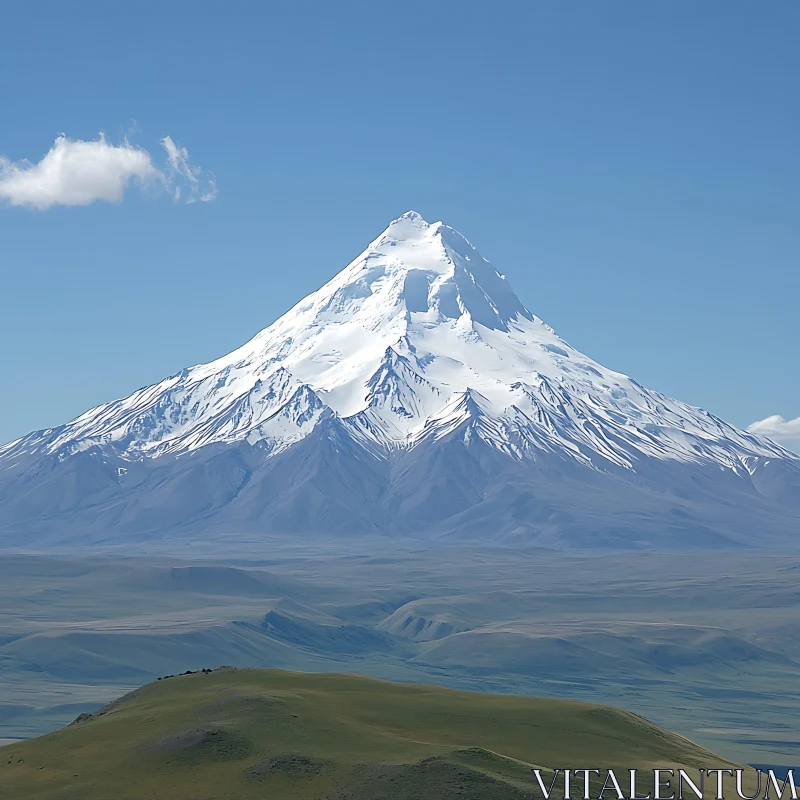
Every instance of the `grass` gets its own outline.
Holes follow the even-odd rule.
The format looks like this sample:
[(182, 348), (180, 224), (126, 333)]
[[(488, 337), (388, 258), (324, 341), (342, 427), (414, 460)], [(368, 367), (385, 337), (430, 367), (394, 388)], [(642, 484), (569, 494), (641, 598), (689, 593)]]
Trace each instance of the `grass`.
[(248, 800), (271, 798), (278, 800), (449, 800), (516, 800), (540, 795), (530, 767), (640, 767), (675, 765), (694, 767), (723, 764), (723, 760), (684, 738), (660, 729), (634, 714), (609, 707), (574, 702), (456, 691), (430, 686), (390, 683), (360, 676), (224, 669), (153, 682), (58, 732), (0, 749), (0, 797), (27, 800)]

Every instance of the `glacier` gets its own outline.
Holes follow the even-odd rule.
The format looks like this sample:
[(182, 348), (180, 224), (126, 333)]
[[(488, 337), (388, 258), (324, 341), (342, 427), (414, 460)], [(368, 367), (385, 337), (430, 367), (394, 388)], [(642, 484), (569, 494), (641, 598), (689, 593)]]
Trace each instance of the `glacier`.
[(444, 544), (470, 542), (562, 548), (630, 548), (745, 547), (795, 550), (800, 522), (800, 458), (768, 439), (743, 431), (704, 411), (650, 390), (574, 349), (520, 302), (509, 283), (460, 233), (440, 222), (430, 224), (412, 210), (397, 219), (342, 271), (237, 350), (89, 411), (65, 425), (32, 433), (0, 448), (0, 541), (5, 547), (138, 546), (144, 541), (178, 546), (200, 540), (224, 548), (245, 535), (248, 541), (381, 538)]

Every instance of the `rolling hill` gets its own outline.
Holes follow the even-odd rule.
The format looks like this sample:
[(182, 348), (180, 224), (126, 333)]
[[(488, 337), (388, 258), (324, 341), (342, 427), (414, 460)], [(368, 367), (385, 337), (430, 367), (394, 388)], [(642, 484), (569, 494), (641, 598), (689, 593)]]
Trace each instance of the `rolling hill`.
[(658, 766), (710, 767), (730, 764), (684, 738), (661, 729), (634, 714), (609, 707), (574, 702), (472, 693), (421, 685), (397, 684), (355, 676), (222, 668), (157, 681), (127, 695), (91, 715), (83, 715), (66, 729), (0, 750), (0, 796), (23, 800), (248, 800), (261, 796), (292, 800), (526, 800), (539, 795), (532, 768), (652, 768)]

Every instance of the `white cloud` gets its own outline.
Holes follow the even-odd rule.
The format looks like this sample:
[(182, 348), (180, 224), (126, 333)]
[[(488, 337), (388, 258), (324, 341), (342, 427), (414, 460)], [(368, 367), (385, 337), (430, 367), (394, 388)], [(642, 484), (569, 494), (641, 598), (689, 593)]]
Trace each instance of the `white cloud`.
[(179, 148), (169, 136), (161, 142), (167, 154), (167, 161), (163, 168), (156, 166), (150, 153), (142, 147), (131, 145), (126, 138), (120, 145), (109, 144), (102, 132), (95, 141), (72, 140), (61, 134), (49, 151), (37, 164), (26, 161), (16, 163), (0, 156), (0, 199), (13, 205), (43, 210), (55, 205), (82, 206), (98, 201), (121, 202), (125, 192), (132, 185), (143, 187), (160, 187), (170, 192), (176, 201), (183, 198), (185, 202), (206, 201), (213, 199), (216, 193), (214, 176), (191, 165), (185, 148)]
[(748, 427), (748, 431), (755, 434), (765, 436), (774, 440), (783, 442), (792, 441), (796, 441), (800, 442), (800, 417), (788, 421), (779, 415), (773, 415), (762, 420), (755, 422)]

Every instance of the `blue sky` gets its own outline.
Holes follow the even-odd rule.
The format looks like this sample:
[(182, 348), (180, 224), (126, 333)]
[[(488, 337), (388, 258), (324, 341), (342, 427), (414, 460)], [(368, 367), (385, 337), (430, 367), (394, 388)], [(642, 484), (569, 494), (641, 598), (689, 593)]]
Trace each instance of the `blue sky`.
[[(236, 347), (338, 271), (395, 217), (410, 208), (460, 229), (511, 280), (522, 301), (576, 347), (649, 386), (708, 409), (741, 426), (771, 415), (800, 417), (798, 312), (800, 308), (800, 101), (800, 5), (791, 0), (760, 4), (730, 0), (655, 2), (345, 2), (111, 4), (18, 3), (4, 10), (0, 71), (0, 144), (5, 180), (24, 158), (39, 163), (61, 132), (71, 140), (93, 141), (102, 130), (110, 147), (128, 141), (151, 154), (120, 201), (30, 208), (9, 188), (0, 206), (0, 441), (65, 421), (88, 408)], [(161, 143), (167, 136), (178, 154), (171, 164)]]

